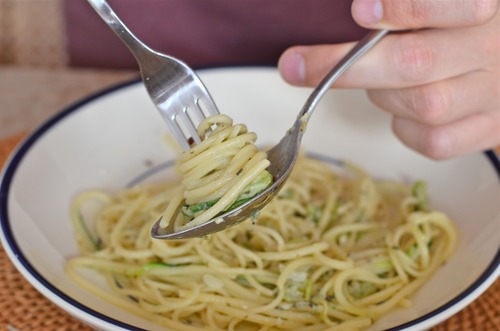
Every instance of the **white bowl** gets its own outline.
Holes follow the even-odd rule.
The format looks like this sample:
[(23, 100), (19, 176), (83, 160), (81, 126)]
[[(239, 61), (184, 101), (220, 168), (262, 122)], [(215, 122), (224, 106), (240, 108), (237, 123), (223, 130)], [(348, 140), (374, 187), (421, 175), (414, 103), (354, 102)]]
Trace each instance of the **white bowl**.
[[(68, 214), (71, 200), (82, 190), (97, 188), (116, 190), (137, 182), (161, 177), (164, 165), (176, 156), (164, 142), (166, 126), (150, 101), (141, 83), (131, 82), (90, 97), (58, 114), (29, 136), (17, 149), (4, 169), (0, 190), (1, 239), (7, 253), (17, 268), (35, 288), (60, 307), (93, 327), (103, 330), (165, 330), (160, 327), (120, 309), (82, 290), (64, 272), (65, 261), (78, 252)], [(409, 330), (427, 329), (457, 312), (475, 299), (491, 285), (500, 273), (500, 184), (500, 162), (493, 152), (480, 153), (444, 162), (431, 161), (404, 147), (391, 133), (388, 115), (374, 108), (361, 91), (335, 90), (327, 94), (310, 121), (303, 146), (309, 151), (358, 163), (375, 176), (405, 181), (422, 179), (428, 182), (430, 196), (434, 206), (449, 214), (459, 226), (460, 242), (457, 252), (413, 298), (412, 308), (396, 310), (379, 320), (372, 329)], [(200, 76), (211, 92), (220, 110), (258, 134), (258, 144), (273, 145), (291, 125), (296, 115), (310, 93), (309, 89), (293, 88), (282, 82), (276, 70), (269, 68), (229, 68), (200, 71)]]

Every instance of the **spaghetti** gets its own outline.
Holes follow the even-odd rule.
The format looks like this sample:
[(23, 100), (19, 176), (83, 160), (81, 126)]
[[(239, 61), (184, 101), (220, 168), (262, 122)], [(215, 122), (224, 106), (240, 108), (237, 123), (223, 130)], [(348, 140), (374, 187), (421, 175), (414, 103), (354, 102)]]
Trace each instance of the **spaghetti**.
[[(347, 174), (334, 173), (330, 164), (301, 155), (284, 188), (254, 219), (205, 238), (171, 241), (150, 238), (150, 228), (178, 192), (177, 184), (169, 183), (159, 186), (143, 186), (127, 189), (112, 197), (100, 192), (86, 192), (76, 200), (71, 210), (82, 255), (68, 261), (67, 272), (81, 286), (116, 305), (173, 330), (360, 330), (367, 327), (383, 314), (398, 306), (410, 305), (410, 297), (453, 252), (457, 242), (457, 232), (451, 220), (444, 213), (429, 209), (424, 182), (418, 182), (409, 187), (398, 183), (376, 181), (356, 166), (346, 164)], [(104, 205), (93, 219), (94, 235), (84, 226), (81, 213), (91, 201), (99, 201)], [(99, 286), (82, 275), (84, 269), (95, 269), (107, 280), (108, 288)]]
[(246, 126), (242, 124), (233, 125), (232, 119), (226, 115), (213, 115), (203, 120), (198, 127), (198, 133), (202, 141), (181, 155), (179, 167), (182, 179), (182, 183), (175, 197), (169, 204), (164, 213), (159, 227), (165, 228), (169, 225), (170, 220), (174, 220), (174, 232), (199, 225), (206, 222), (222, 213), (233, 209), (249, 200), (269, 186), (273, 179), (271, 174), (265, 170), (270, 164), (266, 157), (266, 153), (255, 147), (256, 133), (248, 132)]

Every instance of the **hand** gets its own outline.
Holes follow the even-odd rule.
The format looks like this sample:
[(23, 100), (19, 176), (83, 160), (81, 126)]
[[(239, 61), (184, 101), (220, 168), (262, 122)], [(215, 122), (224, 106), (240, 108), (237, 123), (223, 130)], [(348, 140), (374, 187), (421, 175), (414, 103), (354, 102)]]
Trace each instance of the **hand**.
[[(340, 88), (365, 88), (372, 103), (393, 114), (392, 126), (394, 133), (409, 147), (433, 159), (446, 159), (500, 145), (500, 0), (354, 0), (352, 7), (353, 17), (358, 24), (371, 29), (387, 28), (393, 30), (408, 30), (412, 31), (390, 34), (348, 70), (333, 86)], [(354, 44), (353, 43), (335, 45), (295, 46), (284, 52), (279, 62), (279, 69), (284, 79), (293, 85), (314, 86), (342, 58)]]

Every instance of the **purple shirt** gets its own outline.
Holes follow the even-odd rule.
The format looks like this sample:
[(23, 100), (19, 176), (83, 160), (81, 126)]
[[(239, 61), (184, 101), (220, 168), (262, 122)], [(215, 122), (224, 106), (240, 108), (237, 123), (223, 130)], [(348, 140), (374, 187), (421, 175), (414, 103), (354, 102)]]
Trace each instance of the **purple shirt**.
[[(149, 46), (161, 52), (178, 58), (195, 68), (234, 65), (275, 65), (281, 53), (287, 48), (294, 45), (328, 44), (358, 40), (366, 31), (355, 24), (352, 18), (350, 10), (352, 0), (108, 0), (110, 5), (134, 34)], [(134, 58), (124, 45), (105, 24), (86, 1), (65, 0), (65, 12), (70, 64), (74, 66), (86, 66), (112, 68), (138, 68)]]

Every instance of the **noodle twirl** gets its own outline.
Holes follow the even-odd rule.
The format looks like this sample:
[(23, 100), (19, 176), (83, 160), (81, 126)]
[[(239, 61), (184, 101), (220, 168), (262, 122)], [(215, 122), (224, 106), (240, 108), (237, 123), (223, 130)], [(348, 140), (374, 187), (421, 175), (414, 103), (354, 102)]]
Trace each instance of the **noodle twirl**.
[(176, 198), (171, 201), (163, 215), (160, 226), (164, 228), (168, 226), (170, 220), (174, 220), (174, 230), (178, 231), (204, 223), (227, 211), (231, 210), (244, 203), (268, 187), (273, 181), (272, 175), (265, 170), (270, 164), (266, 157), (266, 153), (258, 149), (254, 144), (257, 137), (255, 133), (247, 131), (246, 125), (241, 124), (233, 125), (232, 119), (225, 115), (213, 115), (201, 122), (198, 128), (198, 133), (203, 141), (181, 155), (179, 167), (182, 178), (182, 184), (179, 188)]

